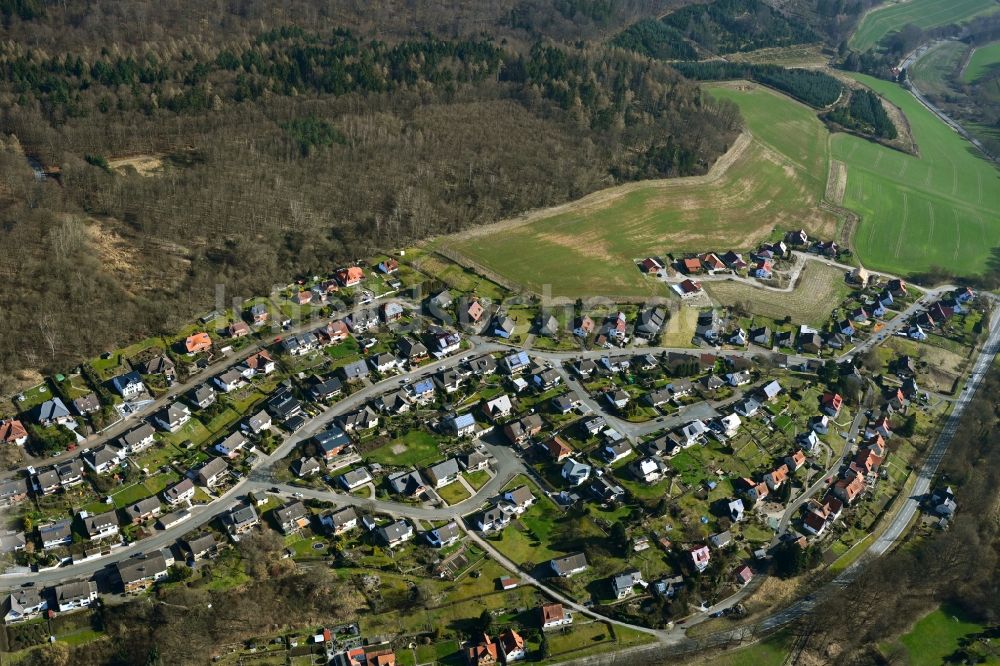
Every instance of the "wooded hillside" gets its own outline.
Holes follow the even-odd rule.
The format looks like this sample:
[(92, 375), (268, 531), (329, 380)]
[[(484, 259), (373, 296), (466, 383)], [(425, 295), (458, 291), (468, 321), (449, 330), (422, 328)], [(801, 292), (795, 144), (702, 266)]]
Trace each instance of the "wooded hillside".
[[(541, 26), (542, 3), (497, 3), (486, 10), (444, 1), (410, 10), (410, 23), (392, 13), (409, 3), (340, 3), (325, 10), (294, 1), (278, 12), (256, 2), (208, 4), (200, 14), (184, 0), (160, 3), (46, 4), (26, 21), (10, 15), (0, 45), (0, 128), (4, 142), (0, 213), (4, 246), (17, 249), (0, 259), (5, 308), (0, 331), (0, 370), (38, 368), (55, 370), (136, 336), (170, 329), (213, 303), (216, 282), (227, 286), (227, 296), (259, 294), (300, 274), (325, 273), (341, 262), (380, 248), (393, 248), (431, 234), (448, 232), (575, 198), (620, 180), (703, 173), (738, 132), (738, 113), (713, 101), (667, 66), (624, 51), (531, 38), (528, 28), (509, 26), (515, 8)], [(633, 3), (545, 2), (546, 25), (587, 34), (630, 19)], [(104, 167), (111, 159), (134, 155), (154, 155), (164, 166), (150, 175)], [(60, 183), (35, 181), (22, 153), (61, 170)], [(385, 36), (367, 31), (380, 12), (387, 12)], [(447, 37), (415, 33), (448, 15), (453, 20), (430, 31)], [(266, 17), (292, 15), (296, 20), (276, 25)], [(491, 28), (473, 34), (472, 24)]]

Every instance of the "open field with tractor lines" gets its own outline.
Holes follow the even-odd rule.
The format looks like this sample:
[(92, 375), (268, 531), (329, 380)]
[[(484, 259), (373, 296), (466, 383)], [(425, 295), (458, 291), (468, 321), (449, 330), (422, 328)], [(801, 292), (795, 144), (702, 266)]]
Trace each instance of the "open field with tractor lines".
[(863, 19), (849, 41), (849, 46), (856, 51), (865, 51), (872, 48), (885, 36), (899, 30), (909, 23), (925, 29), (957, 22), (961, 22), (979, 14), (993, 11), (997, 6), (994, 0), (954, 0), (950, 2), (943, 2), (939, 0), (907, 0), (909, 1), (889, 4), (869, 12)]
[(861, 221), (854, 239), (855, 252), (868, 268), (906, 274), (919, 273), (937, 265), (959, 275), (974, 275), (984, 268), (992, 249), (1000, 245), (1000, 171), (979, 156), (975, 149), (928, 111), (899, 85), (859, 75), (858, 80), (884, 96), (904, 111), (921, 155), (911, 156), (850, 135), (838, 134), (832, 138), (832, 156), (848, 165), (848, 180), (843, 205), (861, 215)]
[(652, 254), (733, 246), (746, 249), (768, 237), (775, 228), (803, 227), (816, 234), (832, 237), (836, 229), (836, 217), (817, 208), (825, 191), (829, 161), (827, 131), (809, 108), (760, 86), (742, 83), (707, 86), (712, 94), (739, 104), (753, 138), (723, 174), (713, 177), (651, 181), (604, 191), (553, 211), (552, 215), (540, 211), (528, 224), (516, 220), (449, 242), (449, 246), (489, 269), (536, 291), (549, 283), (554, 296), (663, 294), (666, 288), (638, 273), (633, 260)]

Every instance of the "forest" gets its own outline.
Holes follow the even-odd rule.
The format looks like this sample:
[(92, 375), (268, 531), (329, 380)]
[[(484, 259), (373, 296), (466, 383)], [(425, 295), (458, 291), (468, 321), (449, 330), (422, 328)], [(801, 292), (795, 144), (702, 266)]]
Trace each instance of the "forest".
[(692, 4), (667, 15), (661, 20), (668, 26), (673, 28), (708, 51), (719, 54), (749, 51), (767, 47), (779, 47), (820, 41), (820, 37), (801, 21), (784, 15), (761, 0), (715, 0), (707, 4)]
[(779, 90), (813, 107), (820, 108), (828, 106), (838, 100), (843, 89), (842, 84), (833, 77), (825, 73), (811, 70), (786, 68), (775, 65), (758, 65), (717, 61), (708, 62), (688, 62), (674, 63), (673, 67), (687, 78), (704, 81), (742, 79), (752, 80)]
[[(368, 33), (360, 12), (344, 26), (316, 27), (350, 14), (343, 8), (324, 17), (305, 4), (297, 21), (252, 32), (263, 8), (253, 1), (206, 8), (219, 29), (203, 39), (194, 16), (175, 15), (183, 0), (167, 0), (159, 5), (137, 4), (149, 12), (132, 34), (118, 33), (136, 7), (96, 2), (84, 16), (76, 5), (44, 4), (44, 15), (24, 21), (13, 15), (0, 44), (0, 228), (5, 246), (19, 249), (0, 258), (5, 307), (0, 330), (0, 377), (9, 384), (16, 369), (65, 370), (70, 364), (138, 337), (172, 330), (211, 306), (219, 284), (229, 298), (270, 292), (299, 274), (322, 274), (355, 257), (572, 199), (622, 180), (702, 173), (726, 150), (740, 129), (737, 109), (715, 101), (668, 66), (622, 49), (530, 39), (503, 24), (508, 12), (489, 7), (497, 33), (394, 35), (405, 29), (397, 17), (388, 18), (386, 35)], [(581, 21), (581, 29), (628, 20), (630, 3), (556, 2), (550, 21)], [(115, 157), (151, 156), (163, 164), (153, 175), (108, 167)], [(58, 180), (36, 180), (26, 158), (60, 169)], [(433, 22), (415, 9), (410, 30)], [(118, 21), (93, 23), (95, 17), (121, 15)], [(461, 21), (437, 32), (461, 32)]]
[(867, 89), (859, 89), (851, 92), (850, 99), (846, 105), (840, 105), (828, 113), (825, 118), (846, 128), (877, 137), (891, 140), (896, 138), (897, 132), (895, 127), (885, 110), (878, 95)]

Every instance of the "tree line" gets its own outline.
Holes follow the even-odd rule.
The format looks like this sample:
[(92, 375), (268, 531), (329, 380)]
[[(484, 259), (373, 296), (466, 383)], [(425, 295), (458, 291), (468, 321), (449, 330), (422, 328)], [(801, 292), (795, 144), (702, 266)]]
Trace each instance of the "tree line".
[(811, 106), (818, 108), (826, 107), (838, 100), (843, 90), (842, 84), (833, 77), (822, 72), (800, 69), (790, 69), (775, 65), (759, 65), (718, 61), (708, 62), (686, 62), (674, 63), (673, 67), (686, 77), (695, 80), (722, 80), (745, 79), (756, 81), (781, 91)]

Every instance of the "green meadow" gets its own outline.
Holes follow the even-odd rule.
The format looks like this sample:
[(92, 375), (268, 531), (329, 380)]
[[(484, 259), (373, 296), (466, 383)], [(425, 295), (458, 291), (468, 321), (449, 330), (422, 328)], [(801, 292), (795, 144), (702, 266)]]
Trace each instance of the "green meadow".
[(979, 14), (993, 10), (997, 6), (993, 0), (953, 0), (946, 2), (939, 0), (909, 0), (887, 5), (869, 12), (863, 19), (849, 41), (849, 45), (853, 50), (864, 51), (871, 49), (885, 36), (902, 28), (909, 23), (925, 29), (963, 21)]
[(919, 273), (937, 265), (959, 275), (973, 275), (982, 271), (992, 250), (1000, 244), (1000, 171), (979, 156), (972, 147), (898, 85), (859, 74), (859, 80), (902, 109), (908, 119), (920, 156), (913, 156), (846, 134), (833, 135), (831, 156), (847, 164), (848, 180), (843, 205), (859, 213), (861, 222), (854, 238), (855, 251), (868, 268), (906, 274)]
[(1000, 41), (981, 46), (976, 48), (969, 60), (963, 73), (962, 77), (965, 82), (970, 83), (975, 82), (987, 73), (1000, 69)]

